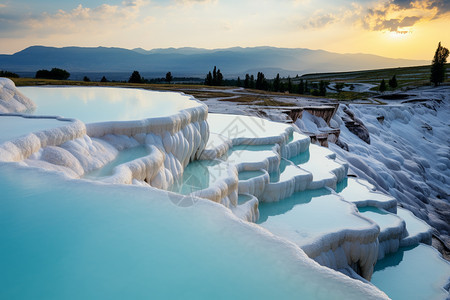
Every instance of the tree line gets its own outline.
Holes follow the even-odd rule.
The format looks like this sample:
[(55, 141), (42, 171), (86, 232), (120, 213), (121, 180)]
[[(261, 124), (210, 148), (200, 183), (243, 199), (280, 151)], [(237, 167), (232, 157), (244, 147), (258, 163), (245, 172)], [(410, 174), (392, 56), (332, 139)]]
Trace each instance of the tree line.
[(6, 71), (0, 70), (0, 77), (16, 78), (17, 78), (21, 77), (17, 74), (9, 71)]
[(43, 69), (42, 70), (38, 70), (35, 75), (35, 78), (44, 79), (51, 79), (62, 80), (66, 80), (70, 77), (70, 73), (65, 70), (57, 68), (52, 68), (51, 70), (47, 70)]
[(287, 78), (281, 78), (278, 73), (274, 79), (267, 79), (263, 72), (258, 72), (255, 80), (254, 75), (246, 74), (243, 81), (238, 77), (236, 85), (240, 87), (261, 90), (268, 91), (285, 93), (285, 92), (297, 94), (308, 94), (316, 96), (325, 96), (326, 92), (326, 89), (330, 83), (322, 80), (318, 82), (308, 82), (308, 80), (299, 79), (297, 75), (295, 81), (288, 76)]
[[(254, 75), (246, 74), (243, 80), (239, 77), (235, 80), (231, 79), (225, 80), (220, 70), (214, 65), (213, 72), (209, 71), (205, 77), (204, 84), (210, 86), (236, 86), (245, 88), (285, 93), (284, 92), (303, 94), (309, 94), (317, 96), (325, 96), (326, 92), (326, 88), (330, 82), (321, 81), (317, 83), (310, 83), (306, 80), (300, 79), (296, 85), (290, 77), (285, 78), (281, 78), (279, 74), (273, 79), (266, 79), (264, 72), (258, 72), (255, 80)], [(298, 74), (297, 76), (297, 82), (298, 80)]]

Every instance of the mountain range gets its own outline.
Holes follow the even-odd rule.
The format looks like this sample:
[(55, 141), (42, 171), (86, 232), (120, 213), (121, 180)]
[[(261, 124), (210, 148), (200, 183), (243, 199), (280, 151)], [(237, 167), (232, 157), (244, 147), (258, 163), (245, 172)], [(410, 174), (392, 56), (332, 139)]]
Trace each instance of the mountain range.
[(242, 77), (247, 73), (256, 75), (259, 71), (263, 72), (267, 78), (274, 78), (278, 72), (282, 76), (293, 76), (307, 73), (349, 71), (420, 65), (429, 64), (429, 61), (418, 60), (396, 59), (368, 54), (342, 54), (324, 51), (299, 48), (254, 47), (248, 48), (235, 47), (222, 49), (180, 48), (173, 48), (146, 50), (139, 48), (133, 49), (97, 47), (66, 47), (60, 48), (41, 46), (32, 46), (11, 55), (5, 54), (0, 55), (0, 70), (6, 70), (22, 74), (32, 74), (40, 69), (62, 68), (73, 74), (106, 73), (117, 73), (130, 74), (133, 70), (137, 70), (147, 78), (164, 76), (170, 70), (175, 77), (202, 77), (215, 66), (219, 68), (226, 78)]

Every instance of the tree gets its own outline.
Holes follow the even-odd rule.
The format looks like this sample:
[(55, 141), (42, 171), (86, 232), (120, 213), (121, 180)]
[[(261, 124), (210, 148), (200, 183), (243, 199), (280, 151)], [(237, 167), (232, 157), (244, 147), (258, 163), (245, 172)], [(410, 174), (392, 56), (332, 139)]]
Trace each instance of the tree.
[(344, 83), (340, 82), (339, 82), (335, 84), (335, 88), (339, 94), (340, 93), (341, 93), (345, 85)]
[(89, 77), (85, 76), (84, 75), (83, 81), (86, 82), (90, 82), (91, 81)]
[(445, 81), (445, 71), (446, 73), (445, 66), (446, 62), (449, 55), (449, 50), (446, 48), (441, 46), (441, 43), (439, 42), (438, 46), (435, 53), (434, 57), (432, 61), (431, 70), (431, 74), (430, 81), (436, 86)]
[(209, 71), (209, 72), (206, 76), (205, 81), (205, 85), (214, 86), (219, 86), (223, 85), (223, 76), (220, 70), (215, 66), (214, 67), (213, 72)]
[(238, 76), (236, 84), (238, 87), (241, 87), (242, 85), (240, 77)]
[(249, 87), (251, 88), (255, 88), (255, 82), (254, 75), (252, 75), (250, 76)]
[(261, 89), (262, 83), (263, 78), (264, 80), (264, 74), (262, 72), (258, 72), (257, 75), (256, 83), (255, 84), (255, 88), (257, 89)]
[(56, 79), (66, 80), (70, 77), (70, 73), (65, 70), (57, 68), (52, 68), (50, 72), (55, 80)]
[(213, 78), (210, 70), (209, 72), (206, 76), (205, 81), (205, 85), (212, 86), (213, 84)]
[(50, 79), (51, 75), (50, 76), (50, 71), (48, 70), (41, 69), (43, 70), (38, 70), (35, 75), (36, 80), (37, 79), (39, 78), (46, 79)]
[(224, 85), (223, 84), (223, 76), (220, 70), (221, 69), (218, 69), (216, 75), (215, 85), (218, 86)]
[(319, 95), (321, 96), (325, 96), (326, 94), (326, 85), (327, 85), (322, 79), (319, 84)]
[(65, 70), (57, 68), (52, 68), (50, 71), (46, 70), (38, 70), (35, 75), (35, 78), (49, 79), (62, 80), (66, 80), (70, 77), (70, 73)]
[(108, 82), (107, 78), (104, 76), (103, 76), (100, 82)]
[(281, 82), (279, 72), (273, 82), (273, 88), (275, 92), (279, 92), (281, 88)]
[(258, 89), (263, 90), (267, 90), (268, 88), (268, 83), (266, 79), (265, 80), (265, 76), (262, 72), (258, 72), (257, 77), (257, 79), (255, 84), (255, 88)]
[(245, 76), (244, 84), (244, 88), (250, 88), (250, 76), (251, 75), (247, 74)]
[(173, 80), (173, 76), (172, 76), (171, 72), (167, 72), (165, 77), (165, 81), (169, 83)]
[(304, 94), (305, 90), (304, 82), (302, 78), (299, 83), (298, 89), (298, 93), (300, 94)]
[(217, 79), (217, 73), (216, 66), (214, 66), (212, 76), (212, 85), (216, 85)]
[(6, 71), (4, 71), (0, 70), (0, 77), (16, 78), (17, 78), (21, 77), (17, 74), (12, 72)]
[(137, 71), (133, 71), (133, 72), (128, 81), (128, 83), (142, 83), (142, 81), (143, 81), (139, 72)]
[(379, 91), (382, 92), (386, 91), (386, 84), (384, 79), (382, 79), (382, 80), (379, 87)]
[(292, 93), (293, 91), (293, 87), (290, 76), (288, 76), (287, 89), (289, 93)]
[(392, 75), (394, 76), (388, 81), (389, 86), (393, 89), (395, 89), (398, 85), (396, 77), (396, 75)]

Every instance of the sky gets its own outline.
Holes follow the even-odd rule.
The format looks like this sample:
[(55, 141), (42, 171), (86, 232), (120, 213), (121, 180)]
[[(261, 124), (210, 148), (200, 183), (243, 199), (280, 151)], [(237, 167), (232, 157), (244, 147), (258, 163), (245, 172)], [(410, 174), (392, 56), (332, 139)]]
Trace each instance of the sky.
[(11, 54), (33, 45), (61, 47), (66, 46), (140, 48), (148, 49), (176, 47), (223, 48), (239, 46), (244, 47), (267, 46), (294, 48), (320, 49), (340, 53), (366, 53), (395, 58), (401, 58), (431, 60), (438, 43), (450, 48), (450, 0), (429, 0), (421, 1), (399, 0), (248, 0), (119, 0), (115, 1), (97, 0), (0, 0), (0, 54)]

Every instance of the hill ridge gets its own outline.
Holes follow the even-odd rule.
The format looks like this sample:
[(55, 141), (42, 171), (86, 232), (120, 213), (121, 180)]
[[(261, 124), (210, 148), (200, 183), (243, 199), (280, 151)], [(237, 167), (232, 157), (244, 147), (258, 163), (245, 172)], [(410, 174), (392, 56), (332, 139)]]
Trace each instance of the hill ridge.
[(293, 76), (307, 73), (349, 71), (423, 65), (428, 61), (401, 59), (395, 59), (369, 54), (342, 54), (321, 50), (313, 50), (305, 48), (280, 48), (269, 46), (247, 47), (236, 47), (213, 49), (208, 49), (191, 47), (173, 48), (161, 48), (146, 50), (141, 48), (129, 49), (117, 47), (81, 47), (77, 46), (61, 47), (54, 47), (34, 45), (12, 54), (6, 54), (0, 55), (0, 69), (15, 72), (34, 72), (40, 69), (48, 69), (54, 67), (62, 68), (72, 72), (130, 72), (134, 70), (162, 75), (169, 71), (178, 76), (203, 76), (216, 65), (227, 78), (243, 76), (248, 72), (267, 71), (266, 77), (273, 78), (278, 72), (282, 76)]

